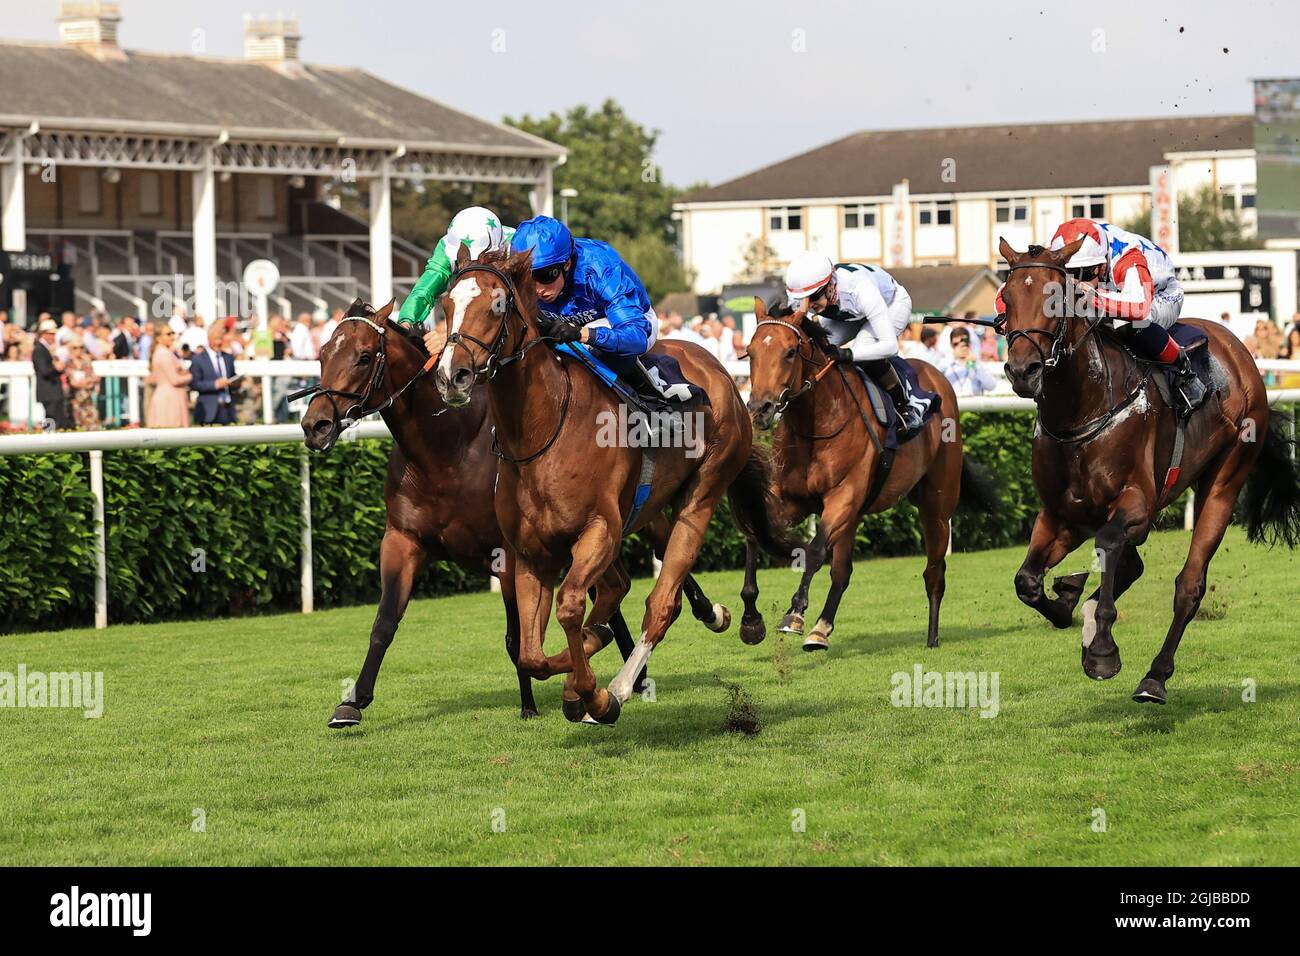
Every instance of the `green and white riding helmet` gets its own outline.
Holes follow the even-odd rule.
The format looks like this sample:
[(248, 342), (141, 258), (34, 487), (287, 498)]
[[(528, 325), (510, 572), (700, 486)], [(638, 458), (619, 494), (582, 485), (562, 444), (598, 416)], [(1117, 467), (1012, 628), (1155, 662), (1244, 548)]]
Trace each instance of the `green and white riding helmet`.
[(485, 207), (475, 206), (461, 210), (453, 217), (444, 240), (447, 255), (454, 263), (461, 245), (468, 247), (470, 260), (477, 260), (482, 253), (489, 251), (501, 251), (507, 248), (507, 234), (498, 217)]

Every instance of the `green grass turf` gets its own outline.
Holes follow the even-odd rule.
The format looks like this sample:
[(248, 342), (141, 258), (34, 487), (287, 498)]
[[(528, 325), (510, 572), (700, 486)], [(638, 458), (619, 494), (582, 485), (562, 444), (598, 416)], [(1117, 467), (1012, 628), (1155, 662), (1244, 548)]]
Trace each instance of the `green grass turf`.
[[(950, 561), (940, 649), (924, 648), (926, 608), (917, 557), (859, 563), (828, 654), (812, 656), (772, 631), (796, 578), (784, 568), (761, 574), (770, 637), (758, 648), (706, 631), (685, 613), (651, 661), (657, 701), (632, 700), (613, 729), (568, 724), (559, 713), (560, 679), (537, 686), (541, 720), (519, 721), (515, 679), (503, 653), (498, 598), (485, 594), (416, 602), (399, 632), (362, 728), (334, 733), (325, 726), (345, 678), (356, 675), (373, 611), (362, 607), (315, 614), (0, 637), (0, 669), (105, 671), (107, 707), (98, 721), (69, 710), (0, 709), (0, 863), (9, 864), (1168, 864), (1300, 864), (1300, 664), (1295, 555), (1251, 546), (1234, 529), (1210, 570), (1214, 589), (1183, 643), (1167, 706), (1137, 705), (1128, 699), (1164, 636), (1187, 535), (1156, 534), (1145, 548), (1147, 575), (1123, 598), (1116, 633), (1126, 664), (1117, 680), (1093, 684), (1080, 672), (1078, 628), (1057, 632), (1016, 600), (1011, 582), (1023, 549), (956, 555)], [(965, 709), (899, 709), (890, 704), (891, 675), (920, 663), (926, 670), (999, 672), (1001, 713), (991, 720)], [(754, 737), (723, 730), (728, 694), (718, 679), (738, 683), (758, 706), (763, 728)], [(708, 593), (737, 607), (738, 573), (703, 575)], [(637, 581), (626, 607), (635, 633), (649, 581)], [(618, 653), (611, 646), (594, 660), (602, 684), (614, 675)], [(1256, 681), (1258, 702), (1242, 702), (1246, 679)], [(1061, 566), (1066, 571), (1087, 567), (1082, 550)], [(191, 830), (194, 809), (205, 814), (206, 833)], [(1094, 832), (1095, 807), (1106, 812), (1106, 832)], [(791, 828), (795, 809), (805, 811), (806, 831)], [(813, 593), (816, 611), (827, 586), (824, 573)], [(547, 648), (563, 644), (552, 623)]]

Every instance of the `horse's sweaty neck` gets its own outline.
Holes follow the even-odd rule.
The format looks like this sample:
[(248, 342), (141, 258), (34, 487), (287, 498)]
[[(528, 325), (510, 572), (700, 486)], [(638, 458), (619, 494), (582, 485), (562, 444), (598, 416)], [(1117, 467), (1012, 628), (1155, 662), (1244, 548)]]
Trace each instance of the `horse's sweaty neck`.
[(1125, 351), (1116, 344), (1106, 341), (1098, 329), (1088, 335), (1083, 327), (1071, 329), (1070, 348), (1064, 352), (1055, 366), (1044, 370), (1042, 399), (1039, 404), (1039, 417), (1054, 434), (1064, 434), (1099, 419), (1124, 402), (1134, 384), (1132, 362)]

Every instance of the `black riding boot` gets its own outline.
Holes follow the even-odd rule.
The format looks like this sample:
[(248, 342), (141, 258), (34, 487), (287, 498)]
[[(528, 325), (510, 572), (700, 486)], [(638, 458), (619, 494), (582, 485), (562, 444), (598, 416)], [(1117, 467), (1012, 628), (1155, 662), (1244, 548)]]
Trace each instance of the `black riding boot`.
[(1183, 407), (1180, 411), (1181, 417), (1187, 417), (1204, 403), (1207, 396), (1207, 388), (1193, 370), (1187, 352), (1182, 350), (1173, 364), (1176, 391), (1179, 393)]
[(908, 401), (904, 387), (893, 365), (886, 360), (885, 370), (878, 375), (875, 380), (889, 395), (899, 413), (905, 437), (915, 433), (921, 429), (923, 422), (920, 414)]
[(619, 370), (621, 377), (645, 402), (652, 409), (662, 409), (671, 407), (669, 401), (660, 391), (649, 375), (639, 358), (634, 358), (629, 362), (625, 363)]

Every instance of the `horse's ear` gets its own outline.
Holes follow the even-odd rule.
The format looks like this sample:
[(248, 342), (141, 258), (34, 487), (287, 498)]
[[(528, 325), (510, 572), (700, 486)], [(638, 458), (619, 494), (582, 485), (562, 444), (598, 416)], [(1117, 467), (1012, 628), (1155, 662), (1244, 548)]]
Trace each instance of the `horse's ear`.
[(1004, 260), (1010, 265), (1014, 265), (1022, 255), (1016, 252), (1004, 237), (1000, 237), (999, 247), (999, 251)]
[(764, 301), (761, 297), (757, 296), (754, 299), (754, 310), (757, 321), (763, 321), (770, 317)]
[(508, 274), (518, 278), (523, 276), (530, 271), (532, 252), (531, 248), (507, 256), (503, 263), (503, 270)]
[(375, 317), (381, 322), (386, 322), (394, 309), (396, 300), (393, 297), (388, 303), (375, 313)]
[(462, 269), (470, 260), (470, 251), (468, 246), (463, 243), (459, 245), (456, 257), (456, 266), (457, 270)]
[(1084, 243), (1086, 236), (1082, 236), (1058, 250), (1053, 251), (1049, 253), (1055, 263), (1062, 266), (1070, 260), (1078, 251)]

